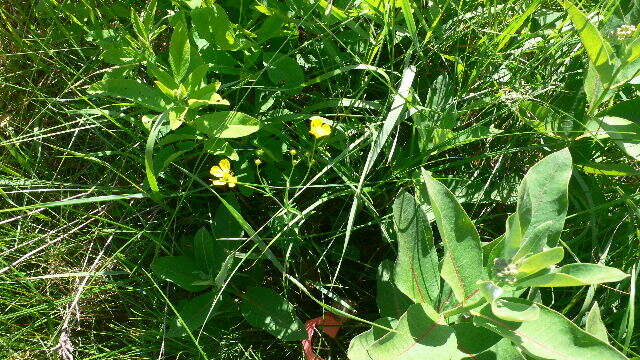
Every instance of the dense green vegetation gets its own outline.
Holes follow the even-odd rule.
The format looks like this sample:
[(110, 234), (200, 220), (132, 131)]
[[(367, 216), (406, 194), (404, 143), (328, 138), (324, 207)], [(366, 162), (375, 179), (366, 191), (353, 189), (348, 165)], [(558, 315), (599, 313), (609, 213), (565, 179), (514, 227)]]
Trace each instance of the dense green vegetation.
[(577, 1), (555, 0), (330, 0), (80, 0), (9, 0), (0, 5), (0, 353), (2, 359), (240, 359), (310, 359), (304, 322), (332, 312), (342, 325), (336, 338), (318, 330), (311, 344), (323, 359), (640, 359), (636, 313), (640, 235), (640, 0)]

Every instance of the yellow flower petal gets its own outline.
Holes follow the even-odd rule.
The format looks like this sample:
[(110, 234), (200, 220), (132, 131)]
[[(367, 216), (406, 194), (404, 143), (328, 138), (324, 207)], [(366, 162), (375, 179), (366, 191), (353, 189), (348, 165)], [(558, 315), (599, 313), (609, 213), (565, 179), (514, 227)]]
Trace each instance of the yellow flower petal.
[(219, 179), (217, 180), (212, 180), (212, 184), (216, 186), (223, 186), (227, 184), (227, 182)]
[(229, 174), (225, 179), (229, 188), (231, 188), (235, 187), (238, 181), (236, 176), (233, 176), (233, 174)]
[(227, 159), (221, 159), (219, 163), (220, 168), (226, 173), (229, 173), (231, 169), (231, 165), (229, 160)]
[(215, 177), (221, 178), (224, 177), (226, 172), (219, 166), (215, 165), (210, 170), (210, 174)]
[(309, 133), (311, 133), (314, 137), (318, 138), (330, 135), (331, 133), (331, 126), (327, 123), (325, 118), (314, 116), (309, 119), (311, 120)]

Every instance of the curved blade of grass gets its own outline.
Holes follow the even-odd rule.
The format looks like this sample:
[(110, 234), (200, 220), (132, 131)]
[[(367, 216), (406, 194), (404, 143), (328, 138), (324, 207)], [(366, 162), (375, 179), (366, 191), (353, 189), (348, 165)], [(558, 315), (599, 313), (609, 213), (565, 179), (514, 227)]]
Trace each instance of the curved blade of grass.
[(404, 105), (415, 76), (416, 66), (409, 66), (405, 68), (398, 91), (395, 96), (390, 110), (384, 123), (381, 131), (374, 140), (363, 169), (361, 175), (350, 211), (347, 226), (341, 257), (335, 271), (332, 282), (337, 278), (349, 241), (353, 227), (356, 212), (358, 205), (358, 200), (363, 187), (364, 181), (369, 172), (392, 131), (397, 125), (402, 118), (401, 116), (405, 109)]

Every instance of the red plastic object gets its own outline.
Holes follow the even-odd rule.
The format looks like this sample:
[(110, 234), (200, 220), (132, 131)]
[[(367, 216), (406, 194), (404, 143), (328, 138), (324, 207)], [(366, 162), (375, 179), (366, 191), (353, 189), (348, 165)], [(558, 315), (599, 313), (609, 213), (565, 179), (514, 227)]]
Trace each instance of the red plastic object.
[(336, 316), (331, 313), (326, 313), (325, 315), (306, 321), (305, 325), (308, 335), (307, 339), (301, 341), (305, 356), (307, 360), (325, 360), (314, 352), (313, 345), (313, 338), (315, 334), (316, 327), (319, 327), (327, 335), (332, 338), (336, 337), (342, 325), (345, 321), (344, 319)]

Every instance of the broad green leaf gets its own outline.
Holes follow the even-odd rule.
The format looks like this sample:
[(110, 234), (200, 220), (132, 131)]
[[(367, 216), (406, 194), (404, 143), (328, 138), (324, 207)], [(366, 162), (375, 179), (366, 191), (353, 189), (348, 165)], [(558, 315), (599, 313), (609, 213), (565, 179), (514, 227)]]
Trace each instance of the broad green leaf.
[(181, 106), (177, 106), (170, 109), (168, 113), (170, 128), (171, 130), (175, 130), (179, 128), (184, 122), (187, 114), (188, 108)]
[(414, 197), (406, 192), (402, 192), (397, 197), (393, 206), (393, 213), (394, 223), (398, 239), (398, 253), (393, 276), (395, 285), (414, 302), (426, 302), (434, 306), (440, 289), (439, 265), (436, 250), (433, 243), (433, 235), (425, 213), (417, 203)]
[(266, 67), (267, 74), (272, 82), (277, 85), (282, 85), (287, 88), (292, 88), (297, 86), (304, 82), (304, 74), (302, 68), (295, 60), (288, 56), (274, 53), (264, 53), (264, 64)]
[(627, 278), (629, 275), (615, 268), (595, 264), (581, 263), (576, 263), (563, 266), (557, 269), (546, 271), (542, 274), (534, 274), (517, 282), (517, 286), (524, 287), (561, 287), (591, 285), (608, 282), (616, 282)]
[(636, 160), (640, 160), (640, 124), (620, 117), (606, 116), (601, 119), (601, 126), (603, 130), (605, 130), (618, 146), (630, 156)]
[(211, 277), (215, 277), (218, 273), (227, 256), (227, 254), (224, 247), (203, 227), (195, 233), (193, 241), (193, 250), (195, 259), (201, 269), (205, 270)]
[(524, 258), (518, 262), (517, 266), (518, 274), (529, 275), (556, 264), (560, 262), (564, 257), (564, 249), (561, 247), (555, 247), (532, 255)]
[[(241, 225), (231, 213), (226, 206), (220, 205), (217, 209), (214, 216), (213, 230), (216, 239), (228, 244), (233, 244), (233, 240), (241, 240), (244, 233), (244, 231)], [(235, 196), (231, 195), (224, 196), (224, 197), (228, 204), (238, 212), (240, 212), (240, 206)], [(225, 244), (225, 248), (229, 248), (229, 246)]]
[(204, 143), (204, 147), (206, 151), (212, 154), (216, 155), (220, 155), (229, 158), (230, 160), (239, 161), (239, 156), (235, 149), (226, 141), (224, 139), (216, 138), (208, 138)]
[[(568, 206), (568, 185), (572, 170), (572, 162), (571, 155), (568, 149), (564, 149), (549, 155), (531, 167), (524, 177), (519, 186), (518, 193), (517, 213), (519, 218), (518, 222), (523, 236), (523, 245), (533, 235), (537, 228), (545, 223), (550, 222), (550, 233), (545, 246), (555, 247), (559, 239), (563, 228)], [(541, 249), (530, 249), (534, 252), (541, 250)], [(520, 253), (520, 257), (528, 254)]]
[[(356, 336), (351, 341), (347, 353), (348, 360), (372, 360), (368, 353), (370, 346), (377, 340), (381, 338), (388, 333), (386, 330), (376, 327), (372, 327), (372, 328)], [(397, 320), (391, 322), (389, 318), (375, 320), (374, 323), (390, 328), (397, 326)]]
[(451, 287), (457, 300), (462, 303), (470, 298), (477, 290), (476, 282), (487, 278), (483, 265), (480, 240), (476, 228), (455, 197), (445, 186), (433, 178), (430, 173), (422, 169), (422, 178), (426, 186), (430, 202), (445, 250), (444, 261), (441, 273), (443, 278)]
[(209, 69), (209, 64), (202, 64), (194, 69), (189, 75), (187, 79), (187, 93), (190, 95), (203, 86), (206, 79), (206, 75)]
[(631, 63), (638, 59), (640, 59), (640, 36), (638, 36), (628, 45), (626, 50), (627, 52), (626, 58), (624, 59), (626, 63)]
[(181, 19), (175, 22), (174, 29), (172, 34), (169, 52), (169, 62), (176, 82), (180, 82), (187, 73), (190, 63), (190, 48), (189, 37), (186, 23), (184, 19)]
[(577, 30), (578, 34), (591, 62), (595, 67), (603, 83), (608, 84), (612, 81), (614, 70), (614, 65), (616, 57), (613, 48), (604, 38), (595, 26), (589, 20), (585, 14), (569, 1), (563, 0), (562, 5), (567, 11), (575, 29)]
[(137, 104), (159, 112), (164, 111), (168, 106), (167, 98), (158, 89), (152, 88), (144, 84), (134, 80), (124, 79), (108, 79), (96, 83), (91, 86), (88, 91), (91, 94), (106, 95), (119, 98), (124, 98), (132, 101)]
[(215, 45), (222, 50), (233, 50), (238, 46), (232, 29), (232, 25), (227, 15), (222, 7), (216, 3), (211, 6), (192, 10), (191, 15), (193, 25), (199, 36), (210, 44)]
[(177, 307), (177, 311), (180, 319), (174, 319), (167, 333), (168, 336), (183, 336), (187, 334), (187, 330), (193, 333), (197, 334), (207, 321), (213, 319), (221, 313), (234, 310), (235, 303), (228, 297), (221, 297), (214, 306), (214, 302), (217, 296), (217, 292), (208, 292), (196, 297), (182, 301)]
[(491, 302), (491, 309), (494, 315), (502, 320), (511, 321), (533, 321), (538, 319), (540, 311), (538, 306), (534, 303), (525, 303), (518, 301), (520, 299), (512, 300), (515, 298), (498, 298)]
[[(474, 316), (474, 323), (483, 326), (508, 339), (536, 358), (544, 359), (577, 360), (593, 359), (602, 360), (627, 360), (624, 355), (608, 344), (585, 332), (559, 313), (540, 304), (536, 304), (539, 308), (539, 316), (537, 320), (522, 322), (509, 322), (496, 317), (492, 312), (490, 305), (486, 305), (478, 312), (472, 312)], [(522, 299), (511, 299), (525, 305), (532, 305), (533, 302)]]
[(464, 360), (526, 360), (526, 359), (509, 339), (503, 338), (497, 343), (489, 349)]
[(609, 344), (608, 337), (606, 327), (603, 322), (601, 317), (600, 310), (597, 302), (594, 302), (592, 307), (587, 316), (585, 328), (585, 331), (604, 342)]
[(428, 304), (413, 304), (400, 319), (394, 333), (389, 333), (371, 344), (368, 353), (371, 360), (409, 360), (442, 359), (454, 360), (463, 358), (465, 355), (457, 349), (456, 336), (452, 327), (434, 322), (428, 314)]
[(212, 137), (227, 138), (235, 138), (247, 136), (259, 130), (260, 124), (258, 120), (249, 115), (240, 112), (232, 111), (222, 111), (203, 115), (194, 119), (194, 124), (199, 131)]
[(166, 257), (159, 257), (151, 264), (151, 268), (157, 275), (175, 283), (177, 285), (188, 291), (195, 292), (201, 291), (207, 288), (209, 285), (200, 285), (205, 279), (203, 269), (200, 268), (194, 259), (186, 256), (168, 256)]
[(406, 311), (409, 306), (413, 304), (413, 301), (400, 291), (393, 282), (393, 276), (394, 264), (389, 260), (383, 260), (378, 267), (376, 301), (381, 316), (397, 318), (401, 317)]
[(508, 259), (512, 258), (521, 246), (523, 238), (522, 229), (519, 223), (519, 217), (517, 213), (515, 213), (510, 215), (507, 219), (505, 229), (504, 241), (503, 250), (503, 258)]
[(370, 329), (354, 337), (350, 342), (347, 352), (347, 358), (350, 360), (370, 360), (371, 358), (368, 354), (368, 350), (371, 345), (375, 342), (373, 331), (373, 329)]
[(477, 359), (478, 355), (487, 351), (494, 347), (502, 338), (498, 335), (490, 331), (483, 327), (477, 326), (469, 322), (462, 322), (462, 323), (450, 325), (454, 328), (459, 350), (469, 357), (464, 358)]
[(243, 301), (241, 305), (241, 311), (244, 317), (252, 326), (263, 329), (280, 339), (286, 341), (295, 341), (302, 340), (307, 338), (307, 334), (303, 325), (294, 313), (293, 306), (284, 298), (270, 289), (258, 287), (250, 287), (244, 295)]
[(535, 254), (541, 252), (542, 250), (549, 241), (550, 237), (555, 234), (556, 223), (551, 220), (541, 224), (534, 229), (523, 243), (511, 260), (511, 262), (518, 262), (522, 258), (530, 254)]

